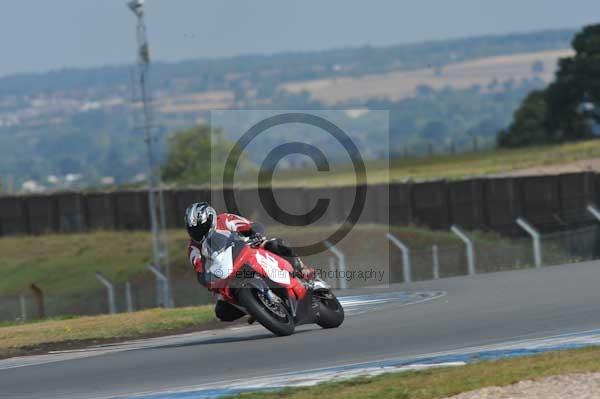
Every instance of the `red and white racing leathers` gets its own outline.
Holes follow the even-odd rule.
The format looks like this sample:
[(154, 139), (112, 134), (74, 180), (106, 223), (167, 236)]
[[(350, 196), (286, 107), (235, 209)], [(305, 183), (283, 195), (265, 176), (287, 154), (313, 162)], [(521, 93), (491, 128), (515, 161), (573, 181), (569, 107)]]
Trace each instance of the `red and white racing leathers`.
[[(222, 213), (217, 216), (216, 228), (214, 234), (228, 235), (232, 232), (234, 232), (246, 235), (252, 232), (253, 222), (247, 219), (237, 215), (228, 213)], [(211, 255), (206, 252), (210, 252), (209, 246), (190, 240), (189, 248), (188, 251), (189, 259), (195, 270), (202, 277), (206, 271), (205, 268), (205, 258)], [(203, 281), (199, 277), (199, 281), (204, 284), (210, 289), (210, 285)]]

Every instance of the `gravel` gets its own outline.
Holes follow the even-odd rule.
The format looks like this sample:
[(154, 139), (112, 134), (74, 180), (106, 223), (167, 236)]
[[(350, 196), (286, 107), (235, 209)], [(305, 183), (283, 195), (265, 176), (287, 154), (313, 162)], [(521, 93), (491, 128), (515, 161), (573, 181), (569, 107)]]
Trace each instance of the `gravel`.
[(501, 387), (490, 387), (453, 396), (452, 399), (593, 399), (600, 398), (600, 373), (588, 373), (586, 374), (575, 374), (549, 377), (544, 379), (523, 381), (509, 386)]

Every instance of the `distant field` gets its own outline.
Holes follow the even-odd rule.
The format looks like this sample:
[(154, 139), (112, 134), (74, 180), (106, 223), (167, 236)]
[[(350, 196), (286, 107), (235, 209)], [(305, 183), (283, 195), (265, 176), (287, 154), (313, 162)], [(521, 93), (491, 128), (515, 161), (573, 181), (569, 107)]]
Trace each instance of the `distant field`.
[[(399, 182), (409, 180), (448, 179), (458, 179), (476, 176), (530, 174), (549, 174), (573, 172), (588, 170), (600, 170), (600, 163), (593, 158), (600, 158), (600, 139), (560, 145), (532, 147), (520, 149), (501, 149), (455, 155), (442, 155), (429, 157), (400, 159), (390, 161), (374, 161), (367, 164), (369, 183)], [(351, 165), (341, 165), (333, 168), (331, 172), (318, 172), (311, 168), (305, 170), (279, 171), (274, 175), (274, 186), (297, 187), (334, 185), (334, 186), (355, 184), (355, 176)]]
[[(452, 64), (440, 69), (428, 68), (411, 71), (400, 71), (356, 77), (332, 78), (282, 83), (279, 88), (292, 93), (309, 92), (313, 98), (322, 102), (327, 106), (353, 100), (364, 101), (373, 98), (387, 98), (391, 100), (401, 100), (415, 95), (415, 89), (420, 85), (427, 85), (435, 89), (441, 89), (448, 86), (457, 89), (464, 89), (476, 84), (486, 86), (496, 78), (499, 89), (506, 80), (514, 79), (516, 82), (537, 77), (548, 83), (553, 78), (558, 59), (572, 54), (572, 50), (565, 49), (482, 58)], [(226, 90), (220, 90), (193, 94), (177, 95), (161, 97), (157, 103), (159, 111), (166, 114), (186, 112), (198, 112), (231, 107), (234, 103), (234, 93)], [(544, 69), (538, 72), (532, 70), (533, 62), (541, 61)]]
[(180, 94), (161, 98), (157, 103), (157, 107), (160, 112), (166, 114), (189, 113), (205, 111), (226, 108), (232, 105), (234, 100), (234, 93), (230, 91), (222, 90), (192, 94)]
[[(411, 71), (400, 71), (353, 78), (331, 78), (309, 81), (291, 82), (280, 85), (281, 89), (294, 93), (305, 91), (309, 92), (313, 98), (329, 105), (352, 101), (365, 101), (371, 98), (386, 98), (392, 100), (398, 100), (413, 96), (418, 85), (426, 85), (435, 89), (441, 89), (447, 86), (457, 89), (462, 89), (477, 85), (485, 86), (495, 79), (501, 84), (507, 80), (513, 79), (519, 81), (536, 77), (548, 82), (553, 78), (558, 59), (564, 57), (572, 55), (572, 50), (566, 49), (483, 58), (452, 64), (438, 70), (434, 68), (428, 68)], [(537, 60), (543, 63), (543, 70), (539, 72), (533, 72), (532, 67)]]

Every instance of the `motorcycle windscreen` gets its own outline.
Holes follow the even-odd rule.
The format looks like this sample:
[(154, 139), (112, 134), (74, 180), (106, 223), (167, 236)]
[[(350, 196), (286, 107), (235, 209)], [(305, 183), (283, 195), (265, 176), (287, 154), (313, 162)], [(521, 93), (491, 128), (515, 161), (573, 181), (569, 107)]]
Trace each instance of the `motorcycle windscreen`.
[(204, 241), (202, 248), (202, 252), (205, 259), (206, 275), (207, 281), (212, 283), (219, 280), (225, 279), (230, 276), (233, 271), (234, 251), (237, 242), (235, 234), (230, 234), (227, 232), (216, 231)]

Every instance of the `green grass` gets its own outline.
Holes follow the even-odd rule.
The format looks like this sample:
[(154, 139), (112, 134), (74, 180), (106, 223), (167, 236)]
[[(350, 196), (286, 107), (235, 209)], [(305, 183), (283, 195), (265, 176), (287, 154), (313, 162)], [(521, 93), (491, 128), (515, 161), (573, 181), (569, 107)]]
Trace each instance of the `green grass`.
[[(368, 183), (400, 182), (405, 180), (456, 179), (493, 174), (540, 166), (558, 165), (581, 160), (600, 157), (600, 140), (591, 140), (574, 143), (548, 146), (541, 146), (518, 149), (501, 149), (462, 154), (453, 156), (443, 155), (428, 157), (391, 160), (390, 162), (374, 161), (367, 163)], [(351, 185), (355, 183), (355, 175), (351, 165), (332, 166), (331, 172), (316, 172), (314, 168), (309, 168), (305, 170), (279, 171), (275, 173), (274, 185), (281, 187), (307, 187)]]
[[(36, 283), (49, 295), (75, 294), (97, 291), (102, 289), (95, 277), (95, 271), (100, 271), (115, 282), (119, 284), (143, 274), (152, 279), (146, 267), (152, 260), (151, 235), (147, 232), (118, 231), (114, 232), (101, 231), (91, 233), (54, 235), (5, 237), (0, 239), (0, 295), (13, 295), (26, 290), (31, 283)], [(385, 226), (362, 225), (357, 227), (339, 245), (349, 258), (359, 258), (386, 250)], [(461, 242), (449, 232), (437, 231), (411, 226), (393, 229), (393, 233), (415, 250), (430, 249), (432, 244), (457, 246)], [(188, 238), (185, 230), (170, 230), (168, 234), (172, 272), (175, 277), (190, 277), (190, 268), (187, 257)], [(272, 236), (286, 237), (293, 245), (317, 242), (330, 234), (332, 227), (312, 227), (308, 229), (301, 229), (274, 228), (267, 231)], [(315, 266), (327, 260), (329, 253), (307, 259)], [(499, 240), (501, 238), (481, 233), (479, 236), (489, 241)], [(364, 237), (381, 237), (377, 240), (365, 240)]]
[(443, 398), (489, 386), (505, 386), (524, 380), (537, 379), (555, 375), (594, 372), (600, 371), (600, 348), (589, 348), (585, 349), (554, 352), (535, 356), (474, 363), (463, 367), (431, 369), (425, 371), (388, 374), (370, 378), (362, 377), (346, 381), (328, 383), (306, 388), (295, 388), (269, 393), (249, 393), (236, 396), (234, 398), (279, 399), (306, 399), (310, 398), (349, 399), (367, 398), (371, 399), (432, 399)]
[[(102, 290), (95, 276), (95, 271), (100, 271), (119, 285), (142, 274), (150, 280), (154, 279), (147, 270), (147, 265), (152, 261), (151, 235), (147, 232), (118, 231), (114, 232), (101, 231), (82, 234), (4, 237), (0, 239), (0, 295), (13, 295), (26, 290), (31, 283), (36, 283), (49, 295), (77, 294)], [(358, 262), (373, 253), (387, 251), (384, 226), (359, 225), (339, 245), (349, 258)], [(462, 245), (452, 233), (441, 231), (433, 231), (423, 228), (408, 226), (403, 228), (395, 228), (391, 231), (414, 250), (430, 250), (432, 244), (452, 246)], [(187, 257), (188, 238), (185, 230), (170, 230), (168, 234), (172, 274), (176, 277), (193, 279)], [(332, 227), (312, 227), (308, 229), (268, 228), (269, 235), (285, 237), (294, 245), (302, 245), (319, 241), (330, 234)], [(329, 253), (307, 258), (308, 263), (317, 266), (327, 262)], [(478, 233), (476, 237), (487, 242), (496, 242), (503, 239), (494, 235)], [(381, 237), (375, 240), (365, 240), (364, 237)]]
[(203, 327), (216, 320), (212, 305), (171, 309), (155, 309), (123, 314), (53, 319), (48, 320), (0, 326), (0, 358), (29, 353), (39, 347), (51, 345), (58, 347), (62, 344), (72, 346), (78, 343), (102, 342), (108, 340), (136, 338), (152, 335), (159, 335), (178, 332), (187, 329)]
[[(152, 258), (152, 251), (150, 234), (146, 232), (95, 232), (87, 234), (81, 234), (5, 237), (0, 240), (0, 293), (5, 294), (15, 294), (25, 289), (33, 282), (37, 283), (49, 294), (58, 294), (82, 292), (98, 289), (98, 284), (93, 273), (98, 270), (117, 282), (123, 282), (132, 276), (145, 271)], [(185, 231), (171, 231), (169, 235), (169, 246), (171, 250), (171, 259), (175, 269), (185, 267), (187, 242)]]

